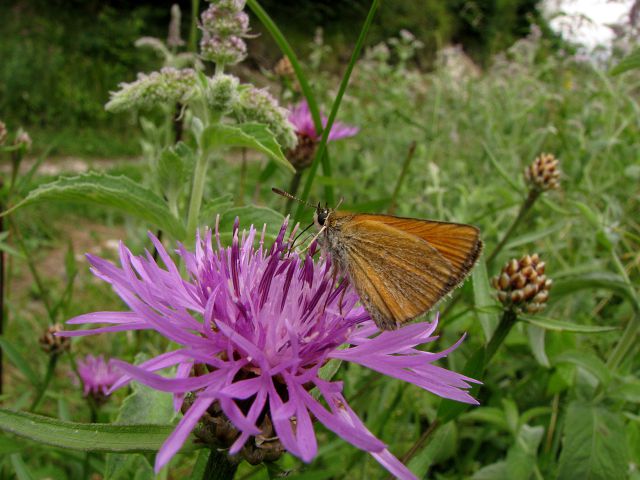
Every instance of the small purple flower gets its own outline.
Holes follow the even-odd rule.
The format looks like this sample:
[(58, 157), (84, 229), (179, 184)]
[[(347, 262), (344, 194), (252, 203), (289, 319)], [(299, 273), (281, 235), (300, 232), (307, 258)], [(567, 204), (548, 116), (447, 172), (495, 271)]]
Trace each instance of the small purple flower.
[(89, 354), (82, 360), (78, 361), (78, 373), (83, 385), (83, 392), (84, 396), (92, 395), (96, 397), (103, 396), (108, 396), (110, 393), (110, 389), (122, 375), (116, 365), (116, 361), (112, 359), (105, 361), (102, 355), (95, 357)]
[[(264, 232), (255, 248), (256, 232), (255, 227), (239, 236), (237, 219), (231, 247), (222, 247), (217, 226), (214, 238), (210, 230), (197, 239), (194, 253), (180, 245), (178, 251), (190, 278), (183, 280), (180, 271), (159, 240), (149, 235), (165, 267), (160, 267), (149, 252), (136, 257), (121, 243), (120, 248), (120, 267), (88, 254), (94, 275), (110, 283), (131, 310), (124, 312), (96, 312), (70, 319), (70, 324), (109, 324), (92, 330), (65, 332), (68, 336), (131, 330), (154, 330), (180, 346), (138, 365), (114, 361), (125, 374), (110, 390), (118, 388), (133, 380), (174, 395), (176, 409), (182, 409), (184, 415), (157, 454), (155, 468), (158, 472), (174, 455), (203, 418), (223, 415), (235, 434), (228, 436), (229, 455), (242, 453), (254, 444), (261, 446), (264, 438), (277, 436), (280, 446), (308, 463), (316, 456), (318, 447), (313, 425), (315, 420), (355, 446), (366, 451), (399, 479), (416, 478), (365, 426), (342, 395), (343, 383), (321, 377), (320, 368), (333, 358), (359, 364), (385, 375), (403, 380), (443, 397), (473, 404), (477, 403), (466, 391), (474, 380), (432, 364), (456, 348), (460, 341), (443, 352), (433, 353), (417, 349), (418, 345), (434, 341), (437, 321), (411, 324), (394, 331), (379, 331), (347, 282), (335, 284), (329, 259), (313, 260), (315, 245), (304, 259), (291, 252), (285, 240), (286, 221), (272, 247), (264, 247)], [(176, 366), (173, 379), (153, 372)]]
[[(316, 130), (314, 124), (312, 116), (306, 101), (301, 101), (290, 110), (289, 121), (295, 126), (296, 130), (299, 135), (305, 135), (317, 142), (321, 137)], [(340, 139), (355, 136), (359, 131), (358, 127), (345, 124), (335, 121), (328, 137), (329, 142)], [(322, 115), (322, 122), (323, 128), (327, 123), (327, 118)]]

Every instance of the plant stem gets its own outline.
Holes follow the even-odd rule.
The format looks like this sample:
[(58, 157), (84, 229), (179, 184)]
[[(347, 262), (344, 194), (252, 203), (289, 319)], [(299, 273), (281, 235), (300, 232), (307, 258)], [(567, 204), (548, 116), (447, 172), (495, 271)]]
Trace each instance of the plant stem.
[[(328, 137), (338, 112), (339, 107), (349, 82), (351, 74), (360, 55), (367, 34), (379, 5), (379, 0), (373, 0), (355, 46), (349, 63), (341, 81), (340, 86), (327, 121), (325, 126), (322, 132), (322, 136), (313, 162), (310, 168), (304, 187), (303, 192), (300, 198), (303, 202), (308, 199), (320, 162), (326, 154)], [(298, 207), (294, 217), (297, 222), (302, 217), (305, 206), (301, 203)], [(334, 203), (332, 198), (326, 198), (327, 202)], [(330, 176), (330, 172), (325, 171), (325, 176)]]
[(198, 224), (198, 219), (200, 211), (206, 178), (206, 174), (208, 163), (208, 154), (202, 151), (197, 160), (193, 178), (193, 182), (189, 206), (187, 221), (187, 240), (194, 240)]
[(197, 34), (197, 22), (199, 14), (199, 0), (192, 0), (191, 5), (191, 19), (189, 35), (188, 46), (188, 50), (192, 52), (196, 52)]
[(411, 142), (408, 151), (403, 164), (402, 169), (395, 186), (387, 213), (392, 214), (394, 213), (396, 208), (397, 202), (397, 198), (404, 180), (408, 171), (409, 166), (414, 156), (417, 144), (415, 140)]
[(504, 235), (501, 240), (488, 257), (486, 261), (487, 265), (490, 265), (491, 263), (500, 252), (508, 240), (515, 231), (518, 226), (539, 197), (542, 191), (535, 189), (530, 189), (528, 195), (524, 202), (523, 202), (517, 215), (513, 222)]
[(39, 406), (50, 383), (54, 373), (59, 355), (55, 354), (50, 355), (49, 361), (43, 382), (39, 385), (38, 391), (29, 409), (29, 412), (35, 412)]
[(517, 315), (513, 310), (509, 309), (504, 311), (502, 318), (485, 349), (484, 364), (484, 370), (487, 367), (495, 353), (515, 324), (517, 320)]
[(212, 449), (208, 459), (202, 479), (203, 480), (229, 480), (234, 478), (238, 465), (238, 463), (231, 461), (226, 454), (215, 449)]
[[(5, 294), (5, 271), (4, 264), (5, 262), (4, 251), (0, 250), (0, 336), (3, 336), (5, 317), (5, 308), (4, 304)], [(2, 395), (3, 389), (3, 352), (0, 346), (0, 395)], [(4, 233), (4, 217), (0, 217), (0, 234)], [(0, 201), (0, 212), (5, 211), (5, 206), (1, 198)], [(3, 188), (2, 179), (0, 179), (0, 190)]]

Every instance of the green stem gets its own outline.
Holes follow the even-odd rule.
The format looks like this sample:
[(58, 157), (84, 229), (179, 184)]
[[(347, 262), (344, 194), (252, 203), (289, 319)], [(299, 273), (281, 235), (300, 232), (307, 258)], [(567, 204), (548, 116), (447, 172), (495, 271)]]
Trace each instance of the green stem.
[(196, 165), (193, 177), (193, 182), (189, 206), (187, 221), (187, 239), (194, 240), (198, 224), (198, 220), (204, 192), (204, 188), (208, 163), (208, 154), (201, 152), (196, 163)]
[(230, 480), (234, 478), (238, 465), (236, 462), (231, 461), (226, 454), (215, 449), (212, 449), (208, 459), (202, 479), (203, 480)]
[(416, 148), (416, 141), (412, 141), (410, 145), (402, 167), (402, 169), (393, 192), (389, 207), (387, 212), (392, 215), (395, 211), (397, 203), (397, 198), (404, 180), (408, 171), (409, 166), (414, 156)]
[[(275, 23), (260, 5), (257, 0), (247, 0), (247, 4), (272, 36), (275, 41), (282, 52), (290, 61), (302, 92), (307, 102), (313, 121), (316, 132), (322, 131), (323, 127), (319, 108), (312, 90), (300, 63), (293, 49), (285, 37)], [(327, 178), (332, 176), (329, 157), (325, 155), (321, 159), (324, 174)], [(325, 186), (325, 195), (327, 203), (334, 204), (334, 194), (333, 185), (329, 184)]]
[(33, 401), (29, 409), (29, 412), (35, 412), (39, 406), (50, 383), (53, 377), (59, 355), (55, 354), (50, 355), (49, 361), (43, 382), (39, 386), (36, 396)]
[(539, 197), (542, 191), (535, 189), (530, 189), (528, 195), (524, 202), (523, 202), (517, 215), (513, 222), (501, 240), (488, 257), (486, 261), (487, 265), (491, 264), (494, 259), (500, 252), (508, 240), (515, 231), (518, 226)]
[(197, 25), (199, 13), (199, 0), (192, 0), (191, 5), (191, 22), (190, 26), (188, 46), (188, 50), (192, 52), (197, 52), (196, 42), (197, 44)]
[(500, 321), (489, 342), (485, 347), (484, 364), (484, 371), (495, 354), (495, 353), (515, 324), (517, 320), (517, 315), (513, 310), (509, 309), (504, 311), (502, 318)]
[[(373, 0), (354, 49), (349, 63), (343, 77), (336, 97), (333, 103), (332, 108), (325, 126), (322, 133), (322, 137), (317, 150), (316, 155), (309, 171), (301, 197), (300, 197), (303, 202), (308, 199), (317, 171), (319, 163), (323, 158), (327, 149), (327, 145), (328, 137), (337, 115), (340, 104), (349, 82), (350, 78), (363, 46), (365, 38), (372, 23), (377, 9), (379, 5), (379, 0)], [(295, 216), (295, 220), (299, 221), (302, 217), (305, 206), (302, 202), (298, 207)], [(332, 198), (327, 198), (327, 202), (334, 203)], [(324, 173), (328, 176), (328, 172)]]

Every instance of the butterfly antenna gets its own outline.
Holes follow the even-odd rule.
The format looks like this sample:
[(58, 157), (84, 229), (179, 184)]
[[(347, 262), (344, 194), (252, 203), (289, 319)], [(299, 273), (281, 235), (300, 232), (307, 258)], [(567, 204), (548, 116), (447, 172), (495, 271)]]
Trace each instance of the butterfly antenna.
[(314, 209), (317, 208), (307, 202), (300, 199), (289, 193), (277, 188), (273, 187), (272, 192), (284, 197), (298, 202), (310, 208)]

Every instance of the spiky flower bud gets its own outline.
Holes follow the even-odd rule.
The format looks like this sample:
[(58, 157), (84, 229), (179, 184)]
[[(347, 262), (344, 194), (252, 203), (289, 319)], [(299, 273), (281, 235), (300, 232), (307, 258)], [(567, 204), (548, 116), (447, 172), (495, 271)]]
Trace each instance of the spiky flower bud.
[(525, 179), (530, 188), (543, 191), (559, 188), (559, 183), (560, 171), (558, 167), (559, 162), (553, 154), (541, 153), (524, 171)]
[(179, 4), (173, 4), (171, 8), (171, 18), (168, 31), (167, 44), (170, 47), (176, 48), (184, 45), (185, 43), (181, 36), (181, 10)]
[(239, 80), (234, 76), (222, 74), (208, 79), (208, 86), (205, 92), (205, 96), (207, 103), (212, 111), (222, 114), (228, 113), (232, 110), (234, 105), (238, 100), (238, 92)]
[(190, 68), (180, 69), (165, 67), (159, 72), (153, 72), (149, 75), (140, 73), (136, 81), (129, 83), (121, 83), (119, 91), (111, 93), (111, 98), (105, 107), (108, 111), (117, 112), (132, 109), (148, 109), (159, 105), (181, 103), (186, 103), (196, 91), (196, 71)]
[(234, 106), (234, 113), (240, 122), (256, 122), (266, 124), (275, 136), (280, 145), (284, 149), (291, 149), (295, 147), (297, 143), (296, 129), (288, 119), (288, 111), (280, 106), (275, 98), (266, 89), (259, 89), (251, 85), (246, 84), (240, 87), (238, 100)]
[(70, 349), (70, 338), (68, 337), (57, 336), (56, 333), (64, 331), (62, 324), (57, 323), (47, 328), (39, 340), (41, 347), (46, 353), (52, 356), (61, 354)]
[(8, 131), (6, 125), (3, 121), (0, 121), (0, 145), (2, 145), (5, 143), (8, 133)]
[(274, 68), (274, 72), (277, 76), (285, 78), (292, 78), (295, 73), (291, 62), (288, 57), (284, 56), (276, 63)]
[(545, 274), (545, 263), (540, 260), (538, 254), (524, 255), (520, 260), (513, 259), (506, 263), (498, 276), (492, 278), (492, 285), (498, 292), (498, 298), (505, 307), (513, 308), (520, 312), (535, 313), (545, 308), (552, 282)]

